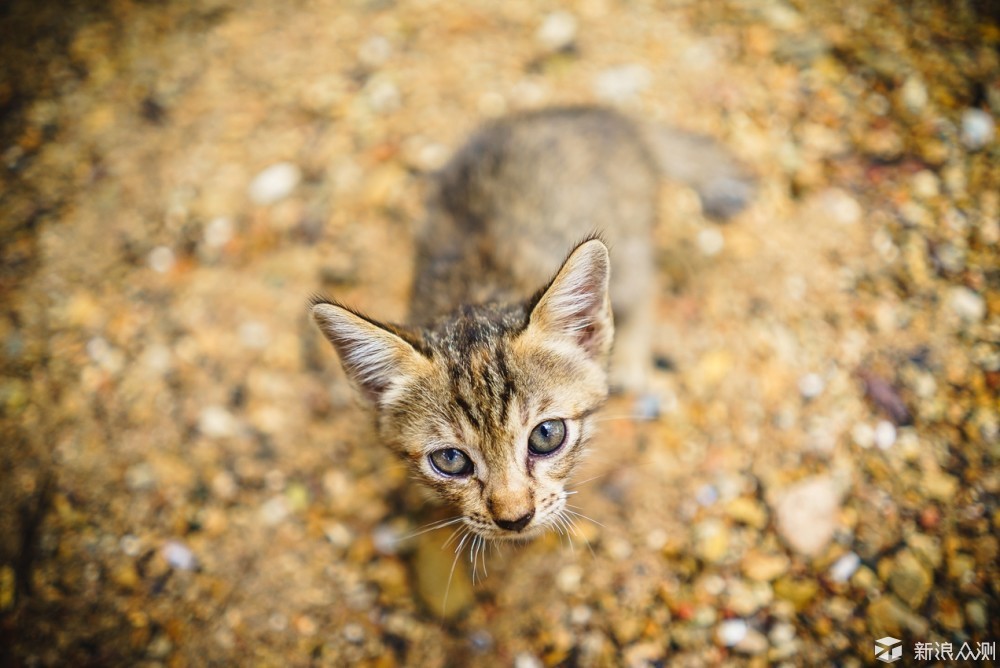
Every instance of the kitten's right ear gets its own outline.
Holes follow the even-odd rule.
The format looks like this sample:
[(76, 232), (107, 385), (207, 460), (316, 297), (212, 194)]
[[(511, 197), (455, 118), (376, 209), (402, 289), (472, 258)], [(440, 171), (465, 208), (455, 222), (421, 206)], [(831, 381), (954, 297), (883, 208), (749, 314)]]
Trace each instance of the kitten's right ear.
[(337, 351), (346, 374), (366, 398), (378, 405), (391, 387), (402, 379), (415, 373), (427, 360), (410, 343), (384, 326), (369, 320), (340, 305), (320, 301), (312, 306), (312, 315), (318, 326)]

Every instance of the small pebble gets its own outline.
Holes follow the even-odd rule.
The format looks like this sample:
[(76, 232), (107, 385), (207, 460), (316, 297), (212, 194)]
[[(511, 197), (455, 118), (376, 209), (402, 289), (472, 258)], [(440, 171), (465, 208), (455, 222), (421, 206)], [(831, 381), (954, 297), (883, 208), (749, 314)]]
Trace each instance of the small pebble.
[(750, 655), (759, 655), (767, 652), (769, 645), (767, 638), (760, 632), (754, 629), (749, 629), (745, 637), (733, 646), (734, 650), (740, 653)]
[(717, 229), (713, 227), (708, 227), (701, 230), (697, 236), (697, 244), (700, 251), (707, 257), (712, 257), (720, 253), (723, 249), (725, 245), (725, 240), (721, 232)]
[(172, 250), (166, 246), (158, 246), (149, 253), (147, 260), (150, 268), (159, 273), (166, 273), (170, 271), (175, 264), (175, 256)]
[(234, 476), (228, 471), (220, 471), (212, 478), (211, 487), (214, 494), (221, 499), (226, 500), (230, 500), (235, 497), (238, 487)]
[(120, 539), (119, 544), (120, 548), (125, 555), (130, 557), (134, 557), (138, 556), (141, 550), (141, 541), (134, 534), (126, 534)]
[(847, 582), (850, 578), (857, 570), (862, 562), (860, 558), (855, 552), (849, 552), (837, 560), (830, 569), (829, 574), (832, 581), (840, 583)]
[(964, 286), (955, 286), (949, 291), (948, 298), (948, 302), (953, 312), (959, 316), (963, 321), (970, 323), (975, 323), (983, 320), (986, 314), (986, 307), (985, 300), (978, 294), (974, 291)]
[(290, 514), (290, 508), (284, 496), (274, 496), (263, 504), (260, 509), (260, 516), (262, 521), (269, 526), (274, 526), (282, 522)]
[(469, 642), (473, 650), (479, 653), (485, 653), (490, 651), (494, 645), (494, 641), (490, 633), (482, 628), (471, 633), (469, 637)]
[(646, 393), (637, 398), (635, 405), (635, 411), (636, 419), (647, 421), (651, 421), (657, 419), (661, 414), (660, 397), (655, 393)]
[(702, 506), (709, 506), (718, 501), (719, 496), (715, 487), (707, 484), (701, 486), (696, 493), (695, 500)]
[(567, 50), (573, 46), (577, 33), (577, 20), (572, 14), (566, 11), (556, 11), (547, 15), (536, 33), (536, 39), (546, 49), (554, 52)]
[(268, 619), (267, 624), (273, 631), (282, 632), (286, 630), (288, 626), (288, 620), (287, 616), (279, 612), (274, 612)]
[(984, 148), (993, 141), (995, 134), (995, 122), (991, 114), (980, 109), (970, 108), (963, 112), (961, 120), (961, 142), (969, 149), (975, 151)]
[(747, 622), (739, 618), (722, 621), (717, 630), (716, 636), (720, 643), (727, 647), (733, 647), (747, 636), (748, 628)]
[(646, 544), (649, 549), (656, 551), (663, 549), (666, 545), (668, 541), (668, 534), (662, 529), (657, 528), (650, 531), (646, 537)]
[(125, 482), (130, 491), (139, 491), (152, 489), (156, 482), (156, 477), (151, 466), (143, 461), (127, 468), (125, 475)]
[(340, 523), (334, 523), (324, 529), (324, 535), (331, 544), (338, 548), (345, 549), (353, 543), (354, 537), (349, 528)]
[(344, 639), (353, 644), (359, 644), (363, 642), (365, 638), (365, 633), (364, 629), (360, 624), (354, 623), (349, 623), (344, 626), (342, 632)]
[(234, 226), (232, 220), (227, 217), (216, 217), (209, 222), (205, 227), (203, 237), (205, 245), (213, 249), (218, 249), (226, 245), (234, 237)]
[(531, 654), (526, 652), (522, 652), (517, 654), (514, 660), (514, 668), (543, 668), (543, 663), (538, 658)]
[(825, 387), (825, 383), (822, 377), (815, 373), (810, 373), (801, 377), (798, 382), (798, 388), (800, 393), (805, 399), (810, 400), (815, 398), (821, 394)]
[(902, 86), (900, 91), (903, 104), (911, 113), (917, 113), (923, 110), (927, 103), (929, 98), (927, 89), (922, 80), (917, 75), (912, 75), (907, 77)]
[(365, 65), (372, 68), (378, 67), (386, 62), (392, 54), (392, 44), (384, 37), (379, 35), (375, 35), (364, 41), (359, 49), (358, 54), (359, 60)]
[(272, 204), (285, 198), (293, 192), (301, 180), (301, 171), (295, 164), (288, 162), (282, 162), (270, 166), (261, 171), (250, 184), (248, 192), (251, 199), (254, 203), (262, 205)]
[(207, 406), (201, 412), (198, 423), (199, 430), (206, 436), (210, 438), (220, 438), (229, 437), (235, 435), (237, 427), (237, 422), (233, 415), (227, 410), (220, 406)]
[(895, 444), (897, 436), (897, 431), (895, 426), (892, 422), (885, 420), (881, 420), (876, 425), (874, 432), (874, 443), (880, 450), (887, 450)]
[(164, 558), (171, 567), (181, 570), (189, 571), (195, 569), (197, 565), (197, 561), (195, 555), (187, 546), (180, 542), (176, 541), (168, 541), (164, 546), (162, 552)]
[(270, 333), (267, 326), (263, 323), (258, 321), (249, 321), (241, 324), (239, 328), (239, 337), (241, 342), (245, 347), (256, 350), (260, 350), (266, 348), (269, 344), (271, 340)]
[(392, 555), (397, 553), (401, 537), (399, 532), (392, 525), (386, 524), (379, 524), (372, 532), (372, 541), (376, 551), (383, 555)]
[(785, 645), (794, 640), (796, 634), (794, 625), (784, 622), (779, 622), (773, 626), (769, 634), (771, 642), (776, 646)]
[(912, 177), (912, 186), (914, 195), (922, 199), (929, 199), (940, 195), (940, 181), (934, 172), (925, 169), (918, 172)]
[(583, 574), (583, 571), (581, 567), (573, 563), (562, 568), (558, 573), (556, 577), (556, 584), (560, 591), (566, 594), (572, 594), (579, 590)]
[(593, 613), (591, 609), (584, 605), (577, 605), (570, 610), (570, 620), (574, 625), (581, 626), (586, 625), (591, 620)]
[(829, 476), (816, 476), (797, 482), (779, 494), (775, 505), (778, 533), (791, 547), (802, 554), (812, 557), (819, 555), (832, 539), (836, 529), (841, 493), (835, 480)]
[(652, 83), (652, 74), (645, 66), (638, 64), (630, 64), (607, 69), (598, 74), (593, 85), (595, 94), (601, 99), (610, 102), (625, 102), (635, 97), (649, 87)]
[(831, 188), (824, 191), (820, 200), (832, 219), (841, 225), (852, 225), (857, 223), (863, 218), (863, 209), (856, 199), (842, 189), (836, 188)]
[(388, 113), (396, 110), (400, 108), (402, 101), (402, 97), (398, 86), (391, 80), (387, 78), (379, 76), (372, 79), (365, 87), (365, 95), (371, 109), (377, 113)]

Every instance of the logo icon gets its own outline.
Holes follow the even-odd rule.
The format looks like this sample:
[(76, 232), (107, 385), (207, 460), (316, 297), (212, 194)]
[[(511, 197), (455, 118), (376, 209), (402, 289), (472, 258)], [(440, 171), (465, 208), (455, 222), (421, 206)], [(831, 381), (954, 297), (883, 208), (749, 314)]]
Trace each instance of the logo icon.
[(898, 660), (902, 657), (902, 641), (891, 636), (887, 636), (875, 641), (875, 658), (880, 661), (887, 663), (892, 663)]

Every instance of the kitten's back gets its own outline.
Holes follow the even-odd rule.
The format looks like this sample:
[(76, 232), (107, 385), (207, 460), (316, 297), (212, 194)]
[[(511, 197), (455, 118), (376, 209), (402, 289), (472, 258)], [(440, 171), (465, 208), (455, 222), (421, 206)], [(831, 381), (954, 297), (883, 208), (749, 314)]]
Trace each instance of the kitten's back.
[(727, 153), (710, 140), (686, 133), (642, 124), (611, 110), (592, 107), (567, 107), (520, 113), (486, 124), (461, 148), (436, 178), (428, 203), (428, 216), (417, 236), (417, 261), (410, 317), (419, 321), (449, 312), (460, 304), (524, 298), (551, 277), (576, 241), (599, 230), (617, 259), (611, 288), (616, 317), (625, 315), (648, 296), (652, 267), (649, 239), (656, 212), (659, 177), (664, 174), (693, 185), (706, 201), (706, 211), (728, 215), (742, 206), (739, 171)]

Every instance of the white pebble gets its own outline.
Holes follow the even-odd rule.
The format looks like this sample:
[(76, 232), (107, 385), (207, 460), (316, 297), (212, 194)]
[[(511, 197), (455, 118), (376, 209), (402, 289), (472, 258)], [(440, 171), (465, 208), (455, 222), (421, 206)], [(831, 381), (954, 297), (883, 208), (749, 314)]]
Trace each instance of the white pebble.
[(724, 237), (720, 231), (713, 227), (709, 227), (700, 231), (697, 236), (697, 244), (700, 251), (707, 257), (711, 257), (720, 253), (723, 249), (725, 245), (725, 241)]
[(901, 88), (901, 95), (903, 103), (911, 113), (916, 113), (922, 110), (926, 105), (928, 101), (928, 92), (926, 87), (918, 76), (912, 74), (904, 82)]
[(861, 559), (855, 552), (850, 552), (840, 557), (831, 567), (829, 571), (830, 578), (835, 582), (842, 583), (847, 582), (853, 574), (857, 571), (861, 564)]
[(172, 250), (166, 246), (158, 246), (151, 251), (147, 257), (148, 265), (155, 271), (159, 273), (165, 273), (171, 270), (175, 264), (175, 256)]
[(543, 668), (543, 663), (538, 658), (531, 654), (526, 652), (521, 652), (514, 658), (514, 668)]
[(963, 112), (961, 120), (961, 142), (969, 149), (974, 151), (984, 148), (993, 141), (995, 134), (995, 122), (991, 114), (980, 109), (970, 108)]
[(940, 195), (940, 182), (936, 174), (929, 170), (925, 169), (916, 173), (912, 178), (912, 187), (914, 195), (922, 199), (929, 199)]
[(372, 542), (374, 547), (377, 552), (383, 555), (394, 555), (398, 550), (398, 546), (401, 539), (400, 533), (392, 526), (388, 524), (380, 524), (373, 529), (372, 534)]
[(663, 549), (666, 545), (668, 541), (668, 534), (663, 529), (657, 528), (650, 531), (646, 536), (646, 544), (649, 549), (656, 551)]
[(165, 373), (171, 368), (172, 355), (170, 349), (166, 346), (162, 344), (151, 344), (144, 352), (142, 356), (143, 362), (149, 370), (158, 373)]
[(776, 495), (775, 513), (778, 533), (787, 544), (799, 553), (809, 557), (814, 557), (820, 554), (833, 538), (837, 527), (842, 495), (842, 490), (835, 479), (828, 474), (800, 480)]
[(772, 643), (777, 646), (785, 645), (791, 642), (795, 637), (795, 626), (786, 622), (778, 622), (770, 631), (769, 636)]
[(886, 420), (881, 420), (876, 425), (874, 432), (874, 440), (875, 444), (879, 449), (886, 450), (893, 446), (896, 441), (897, 432), (893, 423)]
[(392, 53), (392, 45), (385, 37), (377, 35), (369, 38), (362, 44), (358, 52), (358, 56), (362, 63), (369, 67), (377, 67), (383, 64), (388, 60)]
[(210, 248), (217, 249), (226, 245), (232, 238), (234, 234), (234, 226), (232, 220), (227, 217), (216, 217), (209, 222), (205, 227), (203, 236), (205, 244)]
[(559, 590), (566, 594), (573, 594), (579, 589), (583, 574), (582, 568), (575, 564), (571, 564), (562, 568), (556, 576), (556, 583)]
[(857, 223), (862, 219), (863, 213), (861, 206), (856, 199), (842, 189), (832, 188), (823, 192), (821, 201), (833, 220), (842, 225), (852, 225)]
[(94, 362), (101, 363), (110, 355), (112, 348), (105, 339), (101, 337), (94, 337), (87, 342), (86, 348), (88, 355)]
[(649, 87), (652, 82), (652, 74), (645, 66), (637, 64), (630, 64), (607, 69), (598, 74), (594, 80), (593, 86), (595, 94), (601, 99), (611, 102), (622, 102), (630, 100)]
[(171, 567), (183, 570), (193, 570), (197, 565), (197, 561), (195, 555), (187, 546), (177, 541), (168, 541), (164, 546), (162, 552), (164, 558)]
[(260, 516), (263, 522), (269, 526), (274, 526), (280, 523), (289, 515), (290, 511), (287, 501), (284, 496), (275, 496), (263, 504), (260, 509)]
[(709, 506), (715, 503), (719, 497), (718, 493), (714, 486), (706, 484), (700, 487), (697, 491), (695, 497), (696, 501), (702, 506)]
[(288, 162), (282, 162), (270, 166), (261, 171), (251, 182), (248, 193), (254, 203), (264, 205), (275, 203), (289, 196), (298, 185), (301, 179), (301, 171), (295, 164)]
[(725, 647), (732, 647), (738, 643), (746, 637), (748, 630), (748, 626), (745, 620), (739, 619), (730, 619), (722, 622), (717, 629), (717, 638)]
[(862, 448), (867, 449), (871, 448), (875, 442), (875, 431), (868, 423), (857, 423), (852, 429), (852, 438), (856, 445)]
[(402, 98), (398, 87), (394, 82), (387, 78), (379, 76), (372, 79), (365, 87), (365, 94), (369, 105), (372, 110), (377, 113), (387, 113), (398, 109), (401, 105)]
[(217, 406), (207, 406), (200, 413), (198, 426), (201, 433), (211, 438), (220, 438), (232, 436), (236, 433), (237, 421), (224, 407)]
[(557, 11), (547, 15), (536, 33), (536, 38), (541, 45), (552, 52), (567, 49), (573, 45), (577, 32), (577, 19), (567, 11)]
[(584, 605), (577, 605), (570, 610), (570, 621), (575, 625), (582, 626), (587, 624), (591, 619), (593, 614), (591, 609)]
[(815, 373), (810, 373), (801, 377), (798, 382), (798, 388), (801, 395), (807, 399), (813, 399), (821, 394), (825, 387), (825, 383), (822, 377)]
[(134, 534), (126, 534), (120, 539), (119, 544), (122, 551), (126, 556), (133, 557), (138, 556), (141, 551), (141, 542)]
[(948, 302), (951, 308), (963, 321), (972, 323), (981, 321), (985, 317), (986, 311), (986, 307), (985, 300), (976, 292), (964, 286), (956, 286), (949, 291)]
[(324, 529), (324, 535), (331, 544), (338, 548), (345, 549), (351, 545), (354, 541), (354, 536), (348, 527), (338, 522), (332, 524)]
[(249, 321), (240, 325), (239, 330), (239, 337), (243, 345), (248, 348), (258, 350), (266, 348), (271, 340), (270, 333), (266, 325), (258, 321)]

